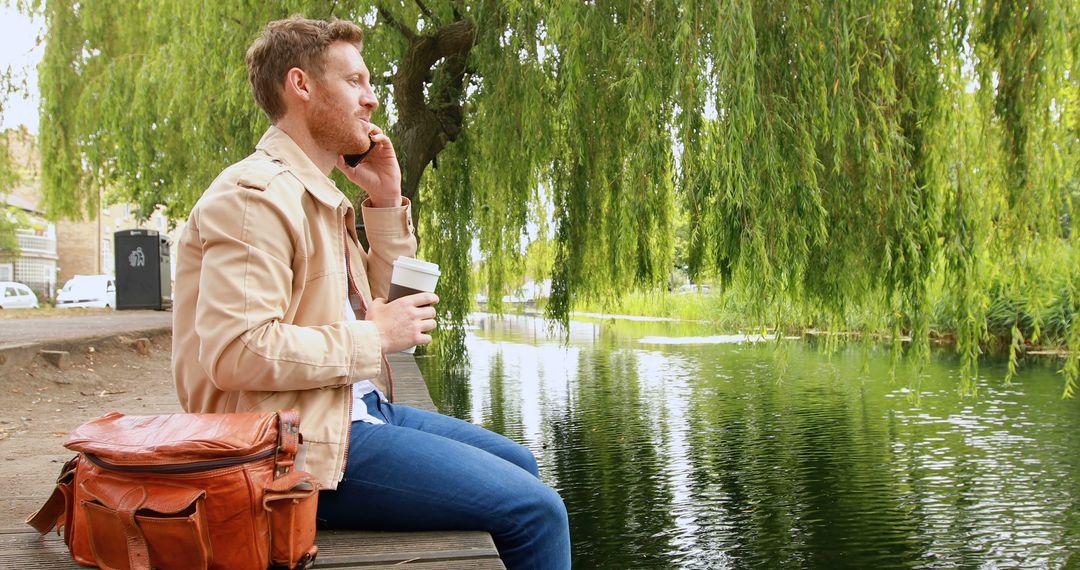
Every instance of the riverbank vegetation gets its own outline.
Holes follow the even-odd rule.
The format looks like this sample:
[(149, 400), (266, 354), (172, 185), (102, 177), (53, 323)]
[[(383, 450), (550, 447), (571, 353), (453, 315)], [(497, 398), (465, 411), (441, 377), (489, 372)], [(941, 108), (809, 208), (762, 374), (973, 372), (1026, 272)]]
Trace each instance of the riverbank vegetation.
[[(804, 308), (790, 303), (762, 303), (753, 290), (726, 288), (710, 283), (699, 284), (688, 284), (673, 290), (662, 288), (645, 291), (633, 291), (619, 296), (582, 301), (573, 308), (578, 312), (654, 317), (706, 322), (730, 330), (762, 330), (799, 333), (839, 326), (836, 333), (875, 334), (889, 323), (884, 306), (863, 305), (844, 315), (840, 322), (832, 322), (828, 314), (807, 312)], [(1080, 282), (1080, 274), (1070, 245), (1050, 254), (1050, 258), (1028, 269), (1023, 287), (1001, 277), (994, 280), (987, 290), (986, 330), (988, 334), (985, 347), (992, 350), (1006, 348), (1013, 342), (1015, 328), (1021, 344), (1031, 349), (1058, 350), (1067, 348), (1071, 324), (1080, 312), (1080, 306), (1070, 288), (1070, 283)], [(930, 320), (931, 337), (946, 342), (954, 338), (962, 315), (939, 285), (930, 294), (932, 309)], [(905, 338), (909, 334), (908, 325), (901, 329)]]

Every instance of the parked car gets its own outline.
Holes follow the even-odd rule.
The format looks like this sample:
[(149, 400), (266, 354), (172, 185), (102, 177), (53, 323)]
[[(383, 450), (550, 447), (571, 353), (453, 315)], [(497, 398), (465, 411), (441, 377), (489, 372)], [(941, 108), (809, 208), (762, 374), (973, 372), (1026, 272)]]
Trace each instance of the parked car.
[(28, 309), (38, 308), (39, 304), (35, 293), (28, 287), (20, 283), (7, 281), (0, 281), (0, 309), (19, 309), (23, 308)]
[(57, 293), (56, 308), (112, 308), (116, 306), (116, 294), (114, 278), (108, 275), (76, 275), (65, 283), (62, 289)]

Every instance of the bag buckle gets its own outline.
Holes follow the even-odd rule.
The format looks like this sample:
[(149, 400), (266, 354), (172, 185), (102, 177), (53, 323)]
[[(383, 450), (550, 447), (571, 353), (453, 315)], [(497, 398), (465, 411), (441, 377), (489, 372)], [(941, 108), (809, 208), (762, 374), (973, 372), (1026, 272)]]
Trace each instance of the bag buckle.
[(279, 563), (272, 563), (267, 570), (309, 570), (313, 567), (318, 551), (317, 546), (313, 545), (310, 550), (304, 553), (297, 561), (296, 565), (290, 568), (287, 564)]
[(317, 548), (313, 546), (312, 550), (308, 551), (299, 559), (294, 570), (308, 570), (313, 567), (317, 554)]

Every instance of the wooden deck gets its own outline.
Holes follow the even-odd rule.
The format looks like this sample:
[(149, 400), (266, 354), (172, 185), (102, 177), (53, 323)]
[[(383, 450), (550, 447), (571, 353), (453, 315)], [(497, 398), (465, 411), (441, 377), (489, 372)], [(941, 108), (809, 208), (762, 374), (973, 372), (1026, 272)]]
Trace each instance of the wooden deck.
[[(336, 569), (401, 567), (446, 570), (453, 569), (472, 570), (505, 569), (487, 532), (418, 532), (400, 533), (378, 532), (325, 531), (318, 534), (316, 541), (320, 551), (314, 568)], [(23, 528), (0, 529), (0, 568), (70, 569), (82, 567), (74, 563), (60, 538), (53, 533), (41, 537), (28, 526)], [(413, 358), (408, 355), (392, 355), (390, 359), (394, 372), (396, 401), (434, 411), (435, 407)], [(167, 413), (175, 410), (160, 410)]]

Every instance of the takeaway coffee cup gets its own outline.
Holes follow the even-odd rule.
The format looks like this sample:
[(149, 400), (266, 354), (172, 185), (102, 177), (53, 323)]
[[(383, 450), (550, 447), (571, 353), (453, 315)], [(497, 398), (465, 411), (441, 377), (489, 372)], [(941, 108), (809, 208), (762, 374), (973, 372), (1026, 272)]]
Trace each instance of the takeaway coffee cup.
[[(408, 257), (400, 256), (394, 261), (390, 287), (388, 295), (388, 301), (393, 301), (401, 297), (422, 292), (434, 292), (441, 273), (437, 264)], [(416, 347), (411, 347), (402, 352), (413, 353)]]

